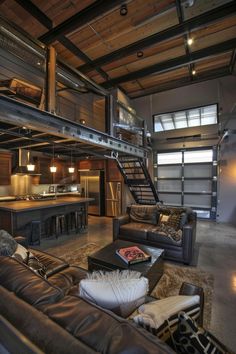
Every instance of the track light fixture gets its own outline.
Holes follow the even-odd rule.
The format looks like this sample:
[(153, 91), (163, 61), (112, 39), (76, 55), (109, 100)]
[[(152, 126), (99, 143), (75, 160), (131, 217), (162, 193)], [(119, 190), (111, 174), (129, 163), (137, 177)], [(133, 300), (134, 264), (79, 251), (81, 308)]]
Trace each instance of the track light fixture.
[(52, 165), (50, 167), (50, 172), (52, 173), (56, 173), (57, 169), (57, 168), (54, 164), (54, 143), (53, 146), (53, 154)]
[(126, 16), (128, 12), (128, 9), (126, 4), (122, 4), (124, 5), (121, 5), (120, 10), (120, 15), (122, 16)]
[(138, 59), (139, 58), (143, 57), (144, 54), (143, 51), (138, 51), (137, 54)]

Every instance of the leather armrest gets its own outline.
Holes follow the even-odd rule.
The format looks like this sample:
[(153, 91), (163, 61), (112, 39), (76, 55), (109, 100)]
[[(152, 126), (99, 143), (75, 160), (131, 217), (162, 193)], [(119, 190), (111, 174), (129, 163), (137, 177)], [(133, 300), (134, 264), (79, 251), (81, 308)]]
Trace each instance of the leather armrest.
[(201, 327), (203, 324), (203, 319), (204, 301), (204, 293), (203, 288), (189, 283), (183, 282), (180, 289), (179, 294), (180, 295), (199, 295), (200, 297), (200, 316), (198, 322)]
[(113, 240), (116, 240), (118, 238), (120, 226), (126, 224), (130, 222), (130, 218), (129, 214), (126, 214), (113, 218)]
[(182, 230), (183, 232), (182, 238), (183, 244), (183, 249), (184, 263), (188, 264), (191, 262), (194, 250), (195, 241), (196, 237), (196, 224), (195, 220), (191, 220), (190, 222), (184, 225)]

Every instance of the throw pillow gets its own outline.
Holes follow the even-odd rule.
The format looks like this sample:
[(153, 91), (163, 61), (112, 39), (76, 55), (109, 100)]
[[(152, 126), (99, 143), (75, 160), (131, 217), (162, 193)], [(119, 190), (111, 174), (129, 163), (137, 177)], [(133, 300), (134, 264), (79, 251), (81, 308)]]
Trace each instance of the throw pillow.
[(28, 257), (33, 257), (33, 254), (26, 249), (26, 248), (19, 244), (17, 244), (17, 247), (13, 255), (12, 256), (16, 258), (25, 263), (27, 263), (28, 259)]
[(80, 281), (80, 296), (100, 306), (110, 310), (123, 317), (126, 317), (145, 301), (145, 297), (148, 291), (148, 279), (141, 276), (141, 273), (127, 270), (121, 271), (118, 270), (110, 272), (103, 272), (101, 271), (88, 274), (87, 278)]
[(159, 214), (157, 211), (157, 210), (156, 206), (131, 205), (130, 210), (130, 217), (132, 221), (136, 222), (140, 222), (145, 223), (157, 225), (158, 219)]
[(4, 230), (0, 230), (0, 255), (3, 256), (12, 256), (16, 250), (17, 248), (17, 243), (14, 239), (8, 232)]
[(144, 327), (150, 327), (153, 329), (157, 329), (161, 327), (165, 321), (175, 314), (177, 314), (184, 309), (191, 308), (196, 305), (200, 310), (199, 306), (200, 302), (200, 297), (197, 295), (192, 296), (182, 295), (175, 296), (171, 296), (164, 299), (159, 300), (151, 302), (141, 305), (138, 309), (138, 315), (132, 318), (136, 323)]
[(177, 353), (182, 354), (187, 354), (191, 353), (196, 354), (230, 354), (229, 350), (221, 343), (209, 332), (198, 326), (193, 319), (191, 319), (185, 312), (179, 312), (179, 321), (177, 330), (172, 335), (173, 348)]

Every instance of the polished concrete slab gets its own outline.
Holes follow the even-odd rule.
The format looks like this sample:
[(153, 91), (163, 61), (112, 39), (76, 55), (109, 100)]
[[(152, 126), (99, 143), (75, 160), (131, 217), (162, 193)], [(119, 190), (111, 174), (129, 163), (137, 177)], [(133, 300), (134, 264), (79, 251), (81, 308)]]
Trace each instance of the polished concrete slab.
[[(232, 350), (236, 350), (236, 255), (236, 228), (229, 225), (206, 221), (198, 221), (197, 228), (197, 247), (198, 253), (196, 261), (197, 267), (214, 274), (214, 291), (212, 308), (211, 332)], [(55, 246), (63, 245), (69, 250), (75, 246), (81, 246), (87, 243), (95, 243), (102, 246), (112, 241), (112, 219), (104, 217), (97, 217), (89, 216), (89, 226), (87, 234), (82, 234), (66, 236), (61, 236), (59, 239), (43, 240), (39, 248), (46, 250)]]

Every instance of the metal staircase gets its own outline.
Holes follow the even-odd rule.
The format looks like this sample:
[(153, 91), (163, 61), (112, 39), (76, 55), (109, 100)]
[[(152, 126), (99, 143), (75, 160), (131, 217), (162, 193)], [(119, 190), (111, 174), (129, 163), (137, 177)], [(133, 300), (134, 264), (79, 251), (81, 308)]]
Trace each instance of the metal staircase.
[(159, 200), (156, 190), (149, 173), (143, 159), (141, 158), (130, 156), (121, 156), (116, 158), (116, 160), (120, 171), (124, 178), (125, 183), (127, 184), (132, 195), (134, 199), (137, 204), (155, 205)]

